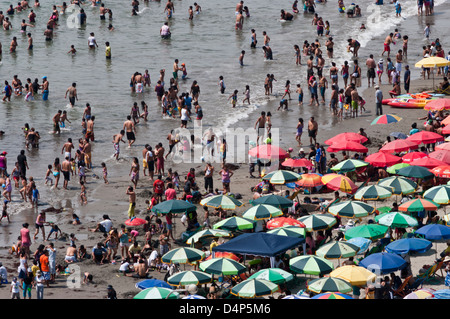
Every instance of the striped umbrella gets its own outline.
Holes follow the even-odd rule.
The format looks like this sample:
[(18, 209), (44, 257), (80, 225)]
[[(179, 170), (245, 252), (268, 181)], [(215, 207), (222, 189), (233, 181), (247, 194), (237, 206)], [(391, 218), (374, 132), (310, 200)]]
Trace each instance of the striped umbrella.
[(450, 289), (447, 288), (445, 289), (436, 290), (433, 294), (434, 294), (434, 298), (432, 299), (450, 299)]
[(418, 166), (414, 166), (410, 165), (410, 166), (402, 168), (397, 171), (397, 175), (399, 175), (407, 177), (419, 178), (424, 179), (432, 177), (434, 177), (434, 174), (428, 169), (424, 167)]
[(336, 191), (341, 191), (346, 193), (353, 194), (358, 188), (349, 178), (343, 175), (337, 174), (327, 174), (322, 177), (322, 182), (329, 188)]
[(133, 297), (133, 299), (178, 299), (179, 297), (179, 293), (174, 291), (171, 289), (160, 287), (152, 287), (154, 288), (149, 288), (143, 290)]
[(306, 167), (312, 167), (314, 166), (312, 162), (304, 158), (289, 158), (284, 161), (281, 165), (285, 167), (295, 168)]
[(434, 291), (433, 289), (429, 289), (424, 288), (420, 289), (410, 293), (403, 298), (404, 299), (433, 299), (434, 297)]
[(268, 219), (282, 215), (283, 213), (281, 209), (274, 206), (269, 205), (265, 204), (259, 204), (254, 206), (253, 206), (245, 211), (242, 217), (253, 220), (261, 220)]
[(371, 123), (371, 125), (380, 124), (386, 124), (395, 123), (401, 121), (402, 119), (401, 117), (391, 114), (386, 114), (376, 117)]
[(266, 224), (267, 229), (273, 229), (286, 226), (292, 226), (301, 227), (303, 228), (307, 226), (302, 222), (293, 218), (285, 217), (278, 217), (268, 221)]
[(330, 277), (340, 278), (347, 281), (352, 285), (357, 287), (366, 286), (367, 284), (376, 280), (377, 276), (363, 267), (358, 266), (354, 265), (345, 265), (340, 267), (339, 267), (330, 273)]
[(400, 228), (415, 227), (419, 224), (418, 223), (417, 219), (408, 215), (404, 213), (398, 212), (391, 212), (383, 214), (382, 214), (375, 217), (375, 220), (378, 224), (393, 228)]
[(409, 201), (399, 206), (399, 211), (410, 212), (431, 211), (436, 211), (440, 206), (440, 205), (430, 200), (422, 198), (418, 198)]
[(306, 236), (306, 232), (305, 228), (301, 227), (293, 226), (285, 226), (277, 228), (276, 228), (269, 231), (267, 233), (284, 236), (299, 238), (305, 238)]
[(231, 235), (232, 234), (228, 231), (219, 229), (212, 229), (208, 228), (200, 231), (196, 233), (187, 239), (186, 242), (188, 245), (194, 244), (201, 240), (202, 238), (215, 237), (230, 237)]
[(370, 239), (362, 237), (355, 237), (348, 240), (346, 241), (359, 247), (358, 255), (364, 254), (368, 249), (370, 245), (373, 242)]
[(191, 212), (196, 210), (196, 206), (195, 205), (183, 200), (178, 200), (174, 199), (172, 200), (164, 201), (154, 206), (153, 205), (152, 211), (158, 213), (164, 214), (171, 213), (180, 213)]
[(272, 194), (268, 195), (262, 196), (252, 202), (252, 205), (265, 204), (274, 206), (280, 208), (287, 208), (292, 207), (293, 203), (293, 201), (292, 200), (278, 195)]
[(199, 265), (200, 270), (211, 274), (220, 275), (238, 275), (243, 273), (247, 271), (247, 267), (238, 262), (229, 258), (225, 258), (221, 257), (222, 258), (214, 258), (201, 262)]
[(321, 278), (315, 279), (309, 282), (307, 286), (307, 290), (317, 293), (332, 292), (336, 292), (347, 293), (352, 291), (353, 289), (349, 283), (343, 279), (330, 277)]
[(444, 166), (438, 166), (430, 170), (436, 176), (442, 178), (450, 178), (450, 165), (446, 165)]
[(303, 174), (302, 173), (301, 178), (298, 182), (295, 183), (299, 186), (302, 187), (310, 188), (323, 185), (323, 183), (321, 179), (321, 176), (317, 174)]
[(236, 199), (230, 196), (226, 195), (215, 195), (202, 199), (199, 205), (216, 208), (221, 208), (225, 210), (233, 210), (243, 205), (243, 203)]
[(336, 217), (332, 215), (327, 213), (323, 213), (325, 214), (317, 214), (309, 215), (298, 218), (298, 221), (302, 222), (307, 227), (305, 227), (308, 232), (323, 230), (325, 230), (331, 227), (337, 223)]
[(171, 250), (162, 256), (161, 261), (168, 264), (175, 263), (184, 264), (202, 260), (205, 256), (205, 253), (199, 249), (187, 247), (176, 248)]
[(345, 294), (340, 293), (328, 292), (329, 293), (324, 293), (313, 296), (311, 299), (325, 299), (329, 300), (340, 299), (354, 299), (350, 296)]
[(267, 180), (272, 184), (278, 184), (282, 185), (288, 183), (295, 182), (301, 179), (301, 175), (298, 174), (294, 172), (285, 170), (276, 170), (278, 171), (271, 172), (264, 176), (262, 180)]
[(267, 280), (257, 279), (248, 279), (233, 287), (230, 292), (234, 295), (243, 298), (253, 298), (265, 296), (270, 295), (279, 290), (278, 285)]
[(337, 164), (330, 169), (333, 171), (346, 172), (350, 172), (362, 167), (364, 167), (370, 165), (366, 162), (359, 160), (352, 159), (348, 159), (341, 162)]
[(331, 242), (326, 244), (322, 246), (316, 251), (316, 256), (323, 257), (327, 259), (336, 259), (347, 258), (355, 256), (359, 250), (359, 247), (347, 242), (340, 241), (336, 242)]
[(265, 269), (262, 269), (250, 276), (248, 279), (261, 279), (269, 281), (276, 284), (282, 284), (287, 282), (293, 280), (293, 275), (290, 273), (286, 271), (279, 268), (269, 268)]
[(418, 184), (411, 180), (404, 177), (395, 176), (391, 176), (380, 180), (377, 184), (381, 186), (391, 187), (393, 190), (393, 194), (398, 195), (407, 195), (413, 193), (416, 189)]
[(286, 295), (288, 296), (281, 298), (284, 299), (310, 299), (310, 298), (306, 296), (294, 295)]
[(207, 299), (204, 297), (199, 295), (193, 294), (195, 295), (191, 295), (183, 297), (182, 299)]
[(345, 232), (344, 237), (347, 240), (349, 240), (356, 237), (361, 237), (369, 239), (373, 241), (377, 240), (378, 239), (383, 238), (388, 230), (388, 227), (383, 225), (371, 224), (367, 224), (358, 226), (349, 229)]
[(410, 164), (406, 163), (399, 163), (388, 167), (386, 170), (389, 174), (393, 174), (393, 175), (397, 174), (398, 170), (402, 168), (410, 166)]
[(380, 200), (388, 198), (392, 196), (393, 192), (393, 191), (392, 187), (388, 187), (377, 185), (369, 185), (371, 186), (366, 186), (361, 188), (355, 193), (354, 198), (357, 200)]
[(256, 223), (254, 220), (252, 220), (236, 216), (232, 216), (232, 217), (227, 218), (213, 225), (213, 228), (216, 229), (222, 228), (226, 230), (233, 231), (238, 230), (253, 229)]
[(424, 192), (423, 197), (426, 199), (431, 200), (436, 203), (443, 205), (446, 205), (450, 203), (450, 186), (448, 185), (439, 185), (431, 188)]
[(375, 212), (375, 208), (363, 202), (350, 200), (351, 201), (346, 201), (334, 204), (333, 204), (328, 208), (328, 212), (335, 216), (343, 217), (348, 218), (358, 218), (365, 217)]
[(289, 267), (293, 272), (301, 274), (320, 275), (324, 275), (329, 273), (333, 271), (334, 267), (333, 263), (326, 259), (322, 257), (311, 255), (302, 255), (304, 256), (299, 256), (289, 259)]
[(410, 152), (402, 156), (402, 162), (405, 163), (410, 163), (415, 160), (427, 157), (428, 156), (427, 154), (423, 152), (419, 152), (415, 151), (416, 152)]
[(414, 150), (418, 149), (418, 145), (416, 143), (406, 140), (399, 139), (390, 142), (383, 146), (380, 150), (381, 152), (394, 153), (400, 153), (405, 151)]
[(176, 273), (168, 278), (167, 281), (170, 285), (177, 286), (184, 286), (192, 284), (196, 285), (210, 283), (212, 280), (212, 276), (206, 273), (198, 271), (184, 271)]

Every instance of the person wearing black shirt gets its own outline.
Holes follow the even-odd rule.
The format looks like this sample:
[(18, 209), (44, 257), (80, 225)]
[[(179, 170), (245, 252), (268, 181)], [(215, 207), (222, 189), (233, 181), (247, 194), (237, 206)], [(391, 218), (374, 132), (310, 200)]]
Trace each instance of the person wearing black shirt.
[(20, 173), (22, 178), (26, 178), (26, 170), (29, 169), (26, 156), (25, 155), (25, 151), (21, 149), (20, 153), (17, 158), (17, 161), (19, 165), (20, 169)]
[(117, 295), (115, 289), (110, 285), (108, 285), (107, 290), (108, 294), (107, 295), (107, 299), (117, 299)]

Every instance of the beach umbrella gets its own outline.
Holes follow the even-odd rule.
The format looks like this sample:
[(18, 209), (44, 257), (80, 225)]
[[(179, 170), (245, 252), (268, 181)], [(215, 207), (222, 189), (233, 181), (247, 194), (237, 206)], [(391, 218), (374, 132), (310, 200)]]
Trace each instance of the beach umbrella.
[(410, 166), (402, 168), (397, 171), (397, 175), (401, 175), (402, 176), (415, 178), (426, 179), (432, 177), (434, 177), (434, 174), (428, 169), (424, 167), (418, 166), (411, 166), (410, 164)]
[(410, 152), (402, 156), (402, 162), (405, 163), (410, 163), (415, 160), (428, 157), (427, 153), (415, 151), (414, 152)]
[(400, 270), (407, 266), (407, 262), (403, 258), (396, 254), (390, 253), (380, 252), (382, 253), (375, 253), (370, 255), (366, 257), (360, 261), (359, 265), (373, 272), (378, 275), (384, 274), (388, 274), (395, 271)]
[(282, 215), (283, 213), (281, 209), (274, 206), (269, 205), (265, 204), (260, 204), (258, 205), (252, 206), (252, 207), (246, 210), (242, 216), (242, 217), (253, 220), (261, 220), (268, 219)]
[(215, 237), (230, 237), (232, 236), (230, 232), (226, 230), (217, 229), (213, 229), (207, 228), (196, 233), (187, 239), (186, 242), (188, 245), (194, 244), (201, 240), (202, 238)]
[(436, 203), (443, 205), (446, 205), (450, 203), (450, 186), (448, 185), (439, 185), (431, 188), (425, 191), (423, 195), (423, 198), (431, 200)]
[(200, 201), (200, 205), (210, 207), (217, 208), (221, 208), (225, 210), (233, 210), (237, 208), (242, 206), (243, 204), (242, 202), (230, 196), (226, 195), (216, 195), (208, 197), (207, 197), (203, 199)]
[(303, 158), (288, 158), (284, 162), (283, 161), (281, 165), (286, 167), (295, 168), (308, 167), (312, 167), (314, 166), (312, 162), (307, 159)]
[[(450, 143), (448, 142), (440, 144), (435, 147), (435, 150), (446, 150), (450, 151)], [(450, 117), (449, 118), (450, 120)]]
[(327, 259), (336, 259), (347, 258), (355, 256), (359, 250), (359, 247), (353, 244), (343, 241), (336, 242), (331, 242), (321, 246), (316, 251), (316, 256), (323, 257)]
[(353, 289), (349, 283), (343, 279), (330, 277), (325, 277), (321, 278), (315, 279), (309, 282), (306, 289), (315, 293), (334, 292), (347, 293), (352, 291)]
[(450, 299), (450, 289), (446, 288), (448, 289), (445, 289), (437, 290), (433, 292), (434, 296), (433, 300), (434, 299)]
[(398, 212), (388, 212), (390, 213), (385, 213), (377, 216), (376, 215), (375, 220), (379, 225), (383, 225), (392, 228), (400, 228), (415, 227), (419, 224), (418, 223), (417, 219), (408, 215), (404, 213)]
[(383, 238), (388, 230), (388, 227), (383, 225), (371, 224), (363, 224), (365, 225), (356, 226), (349, 229), (345, 232), (344, 237), (347, 240), (358, 237), (361, 237), (369, 239), (373, 241), (374, 241), (378, 239)]
[(417, 166), (424, 167), (430, 169), (434, 168), (438, 166), (442, 166), (447, 165), (445, 162), (429, 157), (425, 157), (423, 158), (417, 159), (409, 163), (412, 166)]
[(399, 139), (390, 142), (383, 146), (380, 150), (380, 152), (395, 153), (400, 153), (406, 151), (418, 149), (418, 145), (416, 143), (406, 140)]
[(401, 132), (391, 132), (390, 135), (391, 136), (398, 139), (406, 139), (407, 137), (407, 135)]
[(346, 241), (359, 247), (358, 255), (364, 254), (368, 249), (370, 245), (372, 242), (372, 240), (367, 238), (361, 237), (355, 237), (350, 239)]
[(417, 253), (423, 253), (427, 251), (431, 248), (432, 244), (429, 240), (418, 238), (410, 237), (412, 238), (405, 238), (394, 241), (388, 244), (385, 248), (386, 252), (393, 253), (400, 255), (405, 254), (412, 252)]
[(450, 239), (450, 227), (445, 225), (439, 224), (429, 224), (424, 226), (423, 226), (415, 231), (416, 236), (417, 235), (421, 235), (426, 239), (432, 241), (444, 241)]
[(328, 212), (335, 216), (350, 218), (358, 218), (365, 217), (375, 212), (375, 208), (370, 205), (360, 201), (355, 201), (351, 200), (349, 201), (339, 202), (331, 205), (328, 209)]
[(175, 263), (183, 264), (190, 263), (201, 260), (205, 257), (205, 253), (199, 249), (187, 247), (176, 248), (171, 250), (162, 256), (161, 261), (168, 264)]
[[(240, 261), (240, 258), (236, 255), (230, 252), (226, 252), (216, 251), (218, 252), (214, 252), (214, 258), (228, 258), (234, 260), (238, 262)], [(213, 258), (212, 254), (211, 254), (204, 260), (209, 260)]]
[(439, 141), (443, 141), (444, 140), (443, 136), (434, 132), (426, 131), (421, 131), (409, 136), (407, 139), (418, 144), (431, 144), (435, 143)]
[(138, 289), (142, 290), (154, 287), (161, 287), (171, 289), (173, 288), (166, 282), (162, 280), (151, 278), (153, 279), (147, 279), (136, 283), (135, 287)]
[(322, 177), (322, 182), (329, 188), (336, 191), (341, 191), (346, 193), (353, 194), (358, 188), (349, 178), (343, 175), (335, 174), (327, 174)]
[(401, 121), (402, 119), (401, 117), (391, 114), (386, 114), (376, 117), (371, 123), (371, 125), (380, 124), (386, 124), (395, 123)]
[(348, 141), (344, 141), (344, 142), (335, 143), (330, 145), (327, 150), (329, 152), (350, 151), (352, 151), (360, 153), (364, 153), (368, 152), (368, 148), (357, 142)]
[(199, 295), (193, 294), (195, 295), (191, 295), (183, 297), (182, 299), (207, 299), (204, 297)]
[(301, 179), (301, 175), (297, 174), (297, 173), (285, 170), (278, 170), (269, 173), (262, 178), (263, 180), (267, 180), (272, 184), (277, 184), (282, 185), (288, 183), (295, 182)]
[(260, 279), (269, 281), (276, 284), (282, 284), (287, 282), (293, 280), (293, 275), (290, 273), (286, 271), (279, 268), (269, 268), (265, 269), (262, 269), (250, 276), (248, 279)]
[(445, 165), (443, 166), (438, 166), (432, 169), (431, 168), (431, 172), (437, 177), (444, 178), (450, 178), (450, 165)]
[(284, 150), (277, 146), (269, 144), (264, 144), (257, 146), (249, 150), (249, 155), (256, 158), (261, 159), (283, 159), (289, 157), (289, 154)]
[(144, 289), (136, 295), (135, 295), (133, 299), (178, 299), (179, 297), (179, 293), (174, 291), (171, 289), (160, 287), (154, 287), (152, 288)]
[(311, 255), (304, 255), (300, 256), (294, 257), (289, 260), (289, 267), (293, 272), (301, 274), (320, 275), (324, 275), (329, 273), (333, 271), (334, 267), (333, 263), (326, 259), (322, 257)]
[(178, 200), (174, 199), (172, 200), (164, 201), (154, 206), (151, 210), (154, 212), (163, 214), (172, 213), (180, 213), (191, 212), (196, 210), (196, 206), (195, 205), (183, 200)]
[(393, 195), (393, 191), (392, 187), (388, 187), (377, 185), (369, 185), (371, 186), (366, 186), (361, 188), (355, 193), (354, 198), (357, 200), (380, 200), (388, 198), (392, 196)]
[(450, 99), (446, 98), (440, 98), (442, 99), (437, 99), (429, 101), (425, 106), (424, 109), (427, 110), (433, 110), (435, 111), (446, 110), (450, 109)]
[(234, 260), (229, 258), (220, 257), (218, 258), (212, 258), (208, 260), (201, 262), (199, 265), (199, 269), (207, 273), (218, 275), (238, 275), (246, 272), (247, 268), (240, 263)]
[(313, 174), (302, 174), (300, 180), (296, 182), (297, 185), (301, 187), (310, 188), (323, 185), (323, 183), (320, 175), (312, 173)]
[(392, 176), (393, 177), (388, 177), (380, 180), (377, 184), (381, 186), (390, 187), (393, 189), (393, 194), (398, 195), (407, 195), (413, 193), (416, 189), (418, 185), (413, 181), (404, 177)]
[(267, 280), (257, 279), (248, 279), (233, 287), (230, 292), (234, 295), (243, 298), (254, 298), (269, 295), (279, 290), (278, 285), (271, 282)]
[(298, 221), (302, 222), (305, 226), (306, 231), (310, 232), (314, 231), (325, 230), (331, 227), (337, 223), (336, 217), (328, 213), (324, 213), (322, 214), (314, 214), (305, 216), (298, 218)]
[(184, 271), (176, 273), (171, 276), (167, 279), (167, 283), (173, 286), (183, 286), (192, 285), (190, 284), (196, 285), (210, 283), (212, 280), (212, 276), (209, 274), (202, 272), (198, 271), (194, 271), (188, 270), (189, 271)]
[(365, 161), (371, 164), (372, 166), (377, 167), (384, 167), (391, 166), (393, 165), (401, 162), (401, 158), (392, 154), (384, 152), (378, 152), (365, 157)]
[(301, 227), (295, 226), (282, 226), (284, 227), (275, 228), (266, 232), (272, 234), (284, 236), (299, 238), (306, 237), (306, 229)]
[(142, 219), (143, 218), (132, 217), (131, 219), (127, 219), (125, 222), (125, 225), (134, 227), (139, 226), (145, 224), (146, 224), (146, 220)]
[(397, 163), (399, 164), (395, 164), (387, 168), (386, 170), (389, 174), (393, 174), (393, 175), (397, 174), (398, 170), (402, 168), (410, 166), (410, 164), (406, 163)]
[(215, 224), (213, 226), (214, 229), (223, 229), (231, 231), (250, 229), (253, 229), (256, 223), (254, 220), (252, 220), (236, 216), (233, 216), (222, 220)]
[(450, 151), (448, 150), (437, 150), (435, 151), (430, 153), (429, 156), (429, 157), (446, 163), (447, 165), (450, 164)]
[(285, 217), (278, 217), (268, 221), (266, 224), (266, 228), (269, 229), (273, 229), (281, 227), (290, 226), (302, 227), (303, 228), (307, 226), (303, 223), (293, 218)]
[(417, 290), (410, 293), (403, 298), (404, 299), (433, 299), (434, 297), (434, 290), (430, 289), (423, 288), (418, 290)]
[(325, 141), (324, 144), (329, 145), (342, 142), (351, 141), (359, 143), (364, 143), (368, 141), (368, 139), (364, 136), (358, 133), (350, 132), (344, 132), (346, 133), (342, 133), (338, 134), (331, 138)]
[(431, 211), (436, 211), (439, 207), (440, 205), (430, 200), (425, 199), (421, 198), (417, 198), (404, 203), (399, 206), (399, 211), (410, 212)]
[[(446, 135), (450, 134), (450, 126), (448, 123), (446, 126), (442, 128), (441, 133), (441, 134)], [(448, 139), (444, 140), (447, 141), (447, 140)]]
[(328, 292), (326, 293), (324, 293), (313, 296), (311, 299), (324, 299), (328, 300), (341, 299), (354, 299), (350, 296), (345, 294), (340, 293)]
[(352, 159), (348, 159), (341, 162), (340, 162), (331, 168), (332, 171), (346, 172), (350, 172), (362, 167), (368, 166), (370, 164), (368, 163), (360, 160)]
[[(450, 63), (447, 59), (442, 58), (440, 57), (435, 56), (431, 57), (428, 57), (424, 58), (417, 62), (416, 61), (415, 67), (418, 68), (431, 68), (444, 67), (449, 65)], [(433, 86), (434, 88), (434, 72), (432, 72)]]
[(310, 299), (310, 298), (306, 296), (302, 296), (294, 294), (295, 295), (286, 295), (288, 296), (281, 298), (284, 299)]
[(252, 205), (265, 204), (277, 207), (278, 208), (288, 208), (293, 206), (293, 202), (292, 200), (278, 195), (272, 194), (268, 195), (262, 196), (252, 202)]
[(376, 280), (377, 276), (373, 273), (367, 270), (366, 268), (354, 265), (345, 265), (340, 267), (339, 267), (334, 270), (330, 273), (330, 277), (339, 278), (347, 281), (353, 286), (361, 287), (367, 285), (367, 284)]

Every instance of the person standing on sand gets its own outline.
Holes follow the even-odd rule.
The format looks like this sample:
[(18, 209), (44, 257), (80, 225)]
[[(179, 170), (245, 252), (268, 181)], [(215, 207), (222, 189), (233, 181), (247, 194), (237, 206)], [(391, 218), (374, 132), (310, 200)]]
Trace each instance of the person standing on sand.
[(377, 84), (375, 87), (376, 91), (375, 93), (376, 111), (376, 115), (382, 115), (383, 113), (382, 106), (383, 94), (379, 86)]
[(156, 165), (157, 169), (157, 174), (164, 176), (164, 154), (165, 150), (161, 143), (159, 143), (155, 148)]
[(128, 114), (127, 119), (124, 123), (123, 128), (126, 132), (126, 134), (128, 142), (128, 147), (130, 148), (135, 141), (136, 139), (135, 135), (136, 133), (136, 128), (132, 120), (131, 119), (131, 115), (129, 115)]
[(127, 189), (126, 193), (129, 197), (129, 201), (128, 218), (130, 218), (130, 219), (135, 216), (136, 197), (136, 194), (132, 186), (129, 186)]
[(368, 69), (367, 72), (368, 83), (368, 87), (370, 87), (370, 83), (372, 79), (372, 86), (376, 85), (375, 84), (375, 76), (376, 78), (375, 72), (376, 64), (374, 58), (372, 54), (371, 53), (369, 57), (366, 61), (366, 65)]

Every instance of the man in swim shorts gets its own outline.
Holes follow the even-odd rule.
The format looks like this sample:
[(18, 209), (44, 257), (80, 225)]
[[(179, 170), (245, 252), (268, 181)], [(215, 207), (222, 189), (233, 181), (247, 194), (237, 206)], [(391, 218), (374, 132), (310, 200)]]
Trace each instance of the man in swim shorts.
[(123, 128), (126, 132), (128, 142), (130, 148), (133, 143), (134, 143), (136, 139), (135, 137), (136, 129), (134, 124), (132, 120), (131, 119), (131, 115), (129, 115), (128, 114), (127, 119), (124, 123)]
[(75, 100), (78, 100), (77, 94), (76, 83), (74, 82), (66, 91), (65, 97), (66, 99), (68, 95), (69, 97), (69, 102), (72, 108), (75, 104)]
[(70, 176), (72, 171), (72, 167), (70, 161), (70, 157), (65, 157), (65, 159), (62, 163), (61, 166), (61, 170), (63, 174), (64, 179), (63, 186), (64, 189), (67, 189), (68, 183), (70, 180)]

